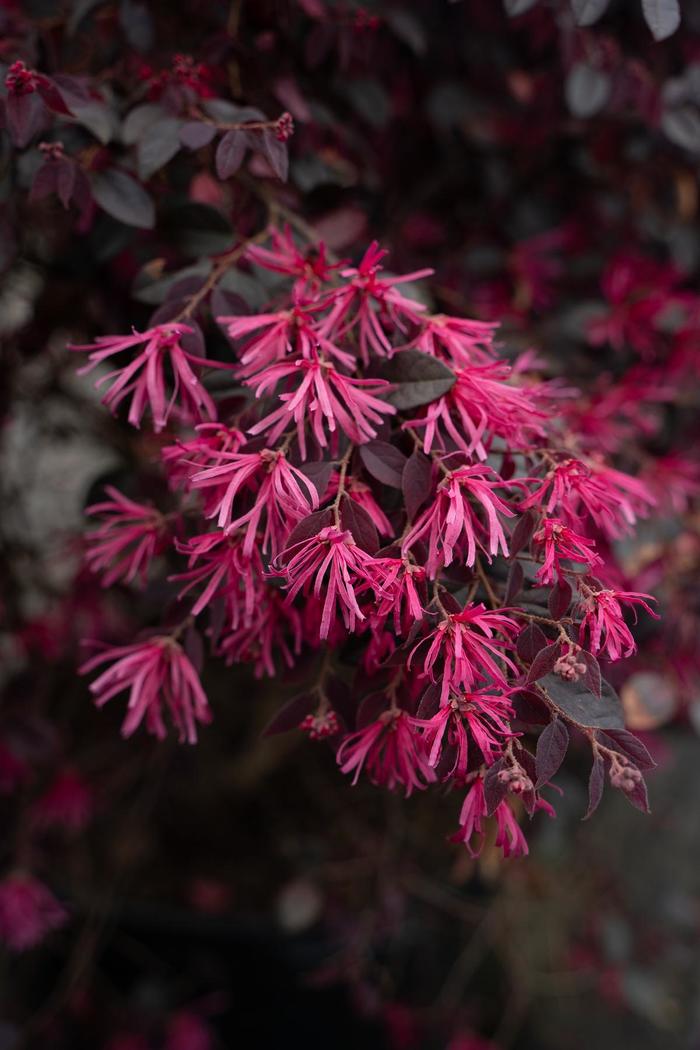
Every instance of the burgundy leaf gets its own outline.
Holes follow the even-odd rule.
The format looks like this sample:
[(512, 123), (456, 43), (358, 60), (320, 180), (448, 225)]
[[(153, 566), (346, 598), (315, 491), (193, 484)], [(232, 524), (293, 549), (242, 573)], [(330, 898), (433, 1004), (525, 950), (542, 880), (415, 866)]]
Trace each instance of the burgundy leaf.
[(503, 601), (505, 606), (510, 606), (521, 591), (524, 580), (524, 571), (520, 562), (514, 562), (511, 567), (509, 572)]
[(379, 548), (379, 540), (375, 525), (368, 513), (360, 504), (346, 495), (341, 499), (340, 515), (341, 525), (351, 533), (356, 543), (370, 554), (376, 554)]
[(588, 808), (583, 820), (588, 820), (593, 814), (598, 807), (602, 797), (605, 781), (605, 763), (601, 755), (596, 752), (594, 754), (593, 763), (589, 779), (589, 803)]
[(485, 775), (483, 784), (486, 812), (488, 816), (492, 815), (506, 796), (508, 791), (507, 783), (502, 782), (499, 778), (499, 774), (505, 769), (507, 765), (506, 760), (502, 758), (490, 766)]
[(569, 734), (565, 724), (559, 717), (555, 719), (543, 730), (538, 739), (536, 751), (536, 760), (537, 780), (534, 788), (539, 789), (551, 780), (559, 769), (565, 757), (569, 742)]
[(600, 743), (614, 751), (622, 754), (633, 762), (642, 770), (648, 770), (655, 767), (656, 763), (643, 743), (632, 733), (626, 730), (615, 730), (611, 729), (606, 732), (597, 732), (596, 737)]
[(416, 712), (416, 716), (422, 719), (429, 719), (436, 713), (439, 707), (440, 695), (440, 687), (439, 683), (431, 683), (422, 695)]
[(647, 788), (645, 782), (642, 777), (636, 784), (634, 788), (630, 791), (624, 792), (625, 796), (632, 806), (638, 809), (647, 815), (650, 811)]
[(586, 665), (586, 671), (583, 677), (583, 680), (588, 689), (599, 699), (601, 698), (602, 688), (602, 677), (599, 663), (595, 656), (585, 651), (580, 651), (577, 655), (577, 659), (581, 660)]
[(215, 163), (218, 177), (222, 180), (228, 179), (239, 169), (244, 159), (248, 143), (248, 136), (243, 130), (229, 130), (220, 140), (216, 150)]
[(297, 696), (288, 701), (274, 716), (263, 731), (262, 736), (266, 737), (296, 729), (307, 715), (312, 713), (318, 702), (317, 698), (311, 693), (306, 693)]
[(388, 395), (387, 400), (399, 410), (411, 409), (433, 402), (448, 392), (456, 381), (455, 375), (445, 364), (434, 357), (416, 349), (408, 349), (397, 353), (381, 368), (380, 375), (394, 385), (395, 389)]
[(46, 111), (40, 95), (36, 92), (29, 92), (21, 95), (9, 95), (5, 100), (7, 127), (14, 145), (21, 150), (46, 126)]
[(320, 460), (321, 461), (309, 461), (301, 465), (299, 468), (303, 474), (307, 476), (314, 485), (317, 491), (320, 500), (322, 500), (327, 490), (334, 467), (333, 462)]
[(93, 176), (92, 191), (96, 201), (105, 212), (124, 224), (141, 228), (152, 229), (155, 224), (155, 209), (153, 199), (134, 178), (122, 171), (112, 168)]
[(545, 676), (550, 675), (561, 653), (561, 642), (555, 641), (539, 651), (536, 655), (528, 672), (526, 680), (527, 684), (537, 681)]
[(196, 150), (201, 148), (209, 144), (217, 134), (217, 130), (215, 125), (199, 121), (187, 121), (180, 127), (179, 134), (181, 143), (189, 149)]
[(364, 728), (374, 722), (387, 710), (389, 703), (385, 692), (375, 692), (364, 697), (359, 706), (357, 714), (356, 725), (357, 729)]
[(510, 538), (509, 544), (510, 556), (514, 557), (529, 543), (535, 527), (536, 521), (535, 516), (529, 511), (519, 518)]
[(413, 521), (416, 515), (430, 494), (432, 473), (430, 459), (417, 449), (406, 461), (402, 476), (402, 487), (404, 500), (409, 521)]
[(681, 12), (679, 0), (642, 0), (642, 8), (645, 19), (655, 39), (661, 41), (672, 35), (679, 28), (681, 17)]
[(609, 4), (610, 0), (571, 0), (571, 4), (577, 24), (582, 27), (588, 26), (593, 24), (603, 15)]
[(290, 533), (286, 542), (286, 548), (288, 549), (318, 534), (323, 529), (329, 526), (333, 523), (333, 515), (331, 509), (325, 509), (314, 512), (301, 520)]
[(386, 442), (376, 440), (360, 445), (359, 450), (360, 458), (368, 472), (381, 483), (401, 490), (403, 472), (407, 461), (405, 456), (394, 446)]
[(563, 579), (558, 579), (551, 590), (548, 599), (548, 606), (551, 617), (556, 620), (561, 619), (566, 613), (570, 605), (572, 596), (572, 591), (571, 587), (567, 581)]
[(545, 725), (549, 724), (551, 716), (548, 708), (541, 694), (533, 689), (519, 689), (510, 696), (516, 719), (526, 725)]
[(550, 644), (542, 629), (535, 623), (530, 623), (519, 634), (516, 645), (518, 656), (525, 662), (530, 663), (534, 660), (538, 653)]
[(278, 139), (274, 131), (267, 128), (263, 130), (261, 137), (262, 145), (262, 151), (274, 172), (281, 181), (286, 182), (288, 177), (289, 160), (288, 149), (286, 143)]
[(587, 687), (584, 680), (569, 681), (556, 674), (548, 674), (538, 684), (544, 688), (550, 699), (563, 715), (577, 724), (587, 728), (624, 729), (624, 721), (621, 702), (611, 685), (603, 679), (601, 697), (597, 698)]

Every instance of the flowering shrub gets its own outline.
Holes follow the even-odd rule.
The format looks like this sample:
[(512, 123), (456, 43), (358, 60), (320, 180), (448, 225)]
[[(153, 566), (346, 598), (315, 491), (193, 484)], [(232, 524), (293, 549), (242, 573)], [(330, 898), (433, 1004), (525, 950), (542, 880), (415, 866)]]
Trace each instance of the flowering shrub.
[[(700, 145), (697, 11), (674, 0), (463, 0), (425, 5), (298, 0), (286, 5), (205, 2), (176, 8), (140, 0), (53, 4), (8, 1), (0, 5), (0, 251), (3, 349), (0, 556), (0, 802), (8, 827), (0, 874), (0, 939), (15, 953), (40, 945), (64, 959), (66, 974), (36, 1013), (39, 1038), (52, 1045), (213, 1045), (219, 999), (194, 1002), (145, 984), (101, 1015), (113, 975), (89, 985), (114, 914), (130, 935), (142, 890), (201, 919), (268, 907), (288, 932), (322, 925), (346, 950), (313, 969), (316, 982), (342, 980), (391, 1034), (392, 1045), (510, 1045), (537, 995), (538, 966), (514, 962), (511, 947), (547, 939), (551, 974), (581, 967), (606, 1000), (651, 1017), (653, 995), (634, 993), (635, 976), (660, 955), (640, 941), (622, 965), (604, 921), (638, 927), (621, 885), (601, 910), (588, 844), (652, 833), (647, 822), (618, 817), (612, 790), (598, 820), (573, 829), (599, 805), (606, 784), (643, 812), (649, 807), (643, 778), (657, 761), (654, 836), (671, 835), (664, 784), (677, 741), (653, 735), (662, 724), (698, 725), (698, 583), (697, 156)], [(460, 999), (462, 966), (449, 963), (454, 922), (507, 975), (502, 996), (485, 976), (473, 1016)], [(575, 877), (583, 919), (561, 935), (516, 920)], [(438, 935), (445, 987), (433, 988), (440, 965), (394, 984), (393, 950), (428, 958), (426, 904), (447, 916)], [(236, 823), (236, 866), (225, 863), (228, 823)], [(476, 917), (487, 896), (498, 922)], [(525, 865), (500, 865), (533, 849)], [(673, 1023), (658, 1006), (660, 1031)]]

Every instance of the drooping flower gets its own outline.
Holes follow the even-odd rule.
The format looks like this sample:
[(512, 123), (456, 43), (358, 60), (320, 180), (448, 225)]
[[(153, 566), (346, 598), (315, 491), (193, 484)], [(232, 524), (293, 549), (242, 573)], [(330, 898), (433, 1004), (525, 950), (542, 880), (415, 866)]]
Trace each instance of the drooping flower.
[(543, 520), (539, 528), (533, 535), (533, 541), (537, 548), (542, 548), (544, 557), (543, 563), (536, 573), (537, 578), (542, 584), (552, 583), (562, 575), (561, 560), (570, 560), (583, 564), (589, 569), (602, 564), (602, 558), (596, 553), (594, 541), (577, 533), (558, 518), (549, 518)]
[(318, 445), (324, 449), (328, 444), (327, 432), (333, 435), (339, 427), (354, 444), (362, 444), (377, 436), (376, 426), (382, 422), (382, 416), (395, 414), (396, 408), (373, 395), (387, 390), (390, 384), (380, 379), (359, 379), (341, 374), (329, 364), (318, 360), (300, 360), (271, 366), (253, 381), (256, 397), (260, 398), (285, 380), (299, 382), (295, 389), (279, 395), (280, 406), (248, 430), (251, 435), (267, 434), (267, 440), (272, 445), (292, 423), (296, 428), (302, 459), (307, 457), (306, 428), (308, 424)]
[(440, 705), (447, 703), (450, 692), (471, 691), (476, 682), (492, 680), (499, 688), (507, 688), (505, 669), (517, 674), (517, 667), (504, 651), (513, 646), (520, 629), (515, 621), (500, 611), (487, 610), (483, 603), (467, 605), (460, 613), (448, 613), (431, 633), (415, 645), (408, 658), (408, 665), (411, 666), (418, 650), (427, 645), (422, 672), (436, 682), (438, 669), (441, 679)]
[[(243, 554), (249, 558), (257, 541), (257, 532), (263, 521), (262, 549), (275, 557), (281, 549), (286, 537), (297, 522), (318, 507), (318, 493), (311, 480), (301, 471), (289, 463), (284, 452), (280, 450), (265, 449), (252, 453), (219, 453), (217, 463), (194, 474), (190, 481), (190, 487), (195, 490), (213, 487), (216, 493), (207, 510), (207, 517), (216, 517), (218, 527), (230, 532), (245, 528)], [(253, 488), (254, 499), (251, 507), (237, 514), (233, 504), (246, 488)]]
[[(487, 817), (487, 810), (484, 792), (483, 780), (482, 776), (476, 776), (471, 785), (464, 799), (459, 816), (459, 831), (451, 836), (451, 841), (462, 843), (467, 849), (472, 858), (477, 858), (483, 849), (484, 837), (484, 823)], [(476, 843), (472, 843), (476, 835)]]
[(354, 773), (353, 784), (357, 784), (361, 771), (365, 770), (371, 782), (392, 790), (399, 785), (403, 787), (407, 798), (416, 789), (421, 790), (436, 779), (424, 753), (422, 741), (413, 728), (413, 719), (403, 710), (395, 708), (388, 710), (376, 720), (344, 738), (337, 752), (338, 765), (343, 773)]
[(564, 523), (576, 527), (587, 516), (611, 539), (627, 533), (639, 515), (646, 515), (655, 501), (642, 481), (599, 463), (586, 464), (576, 459), (568, 459), (550, 469), (538, 487), (521, 504), (523, 509), (539, 506), (549, 514), (556, 509)]
[(660, 618), (647, 603), (655, 601), (652, 595), (635, 592), (627, 592), (609, 589), (599, 591), (582, 584), (581, 596), (576, 608), (577, 614), (583, 616), (579, 630), (579, 642), (583, 644), (588, 633), (590, 652), (594, 654), (604, 653), (612, 660), (629, 657), (636, 651), (636, 644), (629, 628), (624, 619), (622, 605), (639, 606), (656, 619)]
[(263, 565), (257, 548), (246, 554), (240, 536), (217, 531), (196, 536), (181, 544), (176, 544), (177, 550), (188, 557), (188, 571), (170, 576), (171, 580), (185, 583), (178, 596), (181, 600), (192, 588), (203, 585), (203, 589), (190, 611), (192, 616), (197, 616), (218, 596), (224, 600), (228, 624), (234, 629), (241, 624), (249, 626), (254, 617), (261, 594), (265, 590)]
[(224, 316), (216, 318), (220, 324), (225, 325), (230, 338), (235, 339), (250, 336), (242, 347), (238, 372), (241, 377), (249, 379), (256, 376), (270, 366), (298, 354), (304, 360), (314, 360), (320, 350), (345, 368), (353, 369), (356, 363), (353, 355), (343, 350), (322, 334), (315, 314), (321, 309), (319, 304), (298, 304), (283, 311), (249, 316)]
[(257, 599), (253, 616), (233, 623), (229, 631), (223, 635), (219, 642), (217, 651), (224, 657), (227, 664), (244, 662), (252, 664), (255, 677), (274, 676), (280, 659), (288, 668), (293, 666), (302, 644), (302, 620), (298, 611), (282, 598), (281, 594), (275, 589), (268, 587)]
[(127, 646), (110, 647), (85, 662), (80, 669), (80, 674), (86, 674), (105, 663), (113, 663), (89, 687), (98, 707), (102, 706), (115, 696), (129, 690), (127, 713), (122, 728), (123, 736), (128, 737), (144, 722), (147, 731), (163, 740), (167, 734), (163, 714), (164, 707), (178, 733), (180, 742), (197, 743), (196, 723), (207, 724), (211, 721), (211, 712), (196, 671), (179, 643), (172, 636), (160, 636)]
[(283, 231), (273, 228), (270, 232), (272, 246), (268, 248), (252, 244), (245, 253), (248, 260), (268, 270), (295, 278), (292, 292), (293, 296), (315, 295), (321, 286), (333, 276), (334, 272), (346, 265), (345, 262), (332, 263), (328, 260), (325, 246), (323, 242), (302, 249), (295, 243), (291, 229), (287, 226)]
[[(481, 691), (450, 695), (448, 702), (442, 706), (428, 719), (415, 718), (415, 725), (422, 729), (431, 767), (439, 767), (444, 781), (455, 775), (463, 779), (467, 775), (469, 751), (469, 735), (480, 750), (484, 762), (490, 764), (501, 751), (506, 740), (511, 736), (510, 721), (514, 713), (508, 696)], [(443, 769), (445, 754), (449, 760)]]
[(528, 844), (511, 808), (505, 800), (498, 805), (494, 813), (497, 823), (497, 832), (495, 845), (503, 850), (504, 858), (525, 856), (529, 854)]
[(346, 283), (329, 292), (326, 302), (331, 307), (320, 327), (322, 334), (336, 341), (354, 327), (358, 329), (358, 342), (362, 362), (368, 364), (371, 356), (386, 357), (392, 354), (392, 345), (386, 326), (405, 332), (407, 325), (419, 324), (425, 306), (402, 295), (397, 289), (397, 285), (430, 275), (434, 271), (426, 269), (397, 277), (380, 277), (381, 260), (387, 253), (373, 241), (357, 267), (348, 267), (340, 272)]
[(511, 446), (530, 445), (533, 439), (544, 436), (546, 415), (538, 403), (539, 388), (533, 384), (528, 387), (517, 386), (506, 381), (513, 372), (504, 362), (493, 362), (486, 365), (468, 367), (457, 371), (455, 383), (447, 394), (427, 406), (419, 417), (406, 421), (404, 427), (424, 430), (423, 444), (426, 454), (434, 448), (454, 448), (486, 460), (492, 437), (506, 439)]
[(381, 578), (381, 586), (377, 593), (377, 606), (373, 621), (381, 625), (389, 616), (393, 616), (394, 630), (399, 635), (406, 632), (412, 623), (423, 619), (424, 611), (426, 570), (424, 566), (417, 564), (410, 556), (400, 558), (384, 557), (374, 558), (374, 569)]
[(0, 884), (0, 937), (13, 951), (23, 951), (31, 948), (38, 944), (52, 931), (64, 925), (68, 917), (67, 913), (45, 884), (32, 875), (16, 872), (6, 877)]
[[(131, 336), (99, 336), (94, 344), (71, 346), (72, 351), (89, 352), (89, 364), (79, 370), (79, 374), (87, 374), (103, 362), (120, 353), (142, 347), (129, 362), (97, 380), (96, 387), (110, 386), (102, 401), (114, 413), (122, 402), (131, 397), (128, 420), (134, 427), (139, 427), (147, 405), (151, 407), (154, 429), (158, 432), (164, 429), (176, 403), (189, 419), (198, 420), (216, 418), (215, 404), (192, 366), (213, 367), (212, 362), (185, 350), (182, 345), (183, 337), (194, 332), (190, 326), (180, 323), (167, 323), (157, 325), (141, 333), (135, 331)], [(166, 375), (166, 365), (170, 372), (170, 379)]]
[(106, 486), (105, 490), (110, 499), (87, 507), (86, 513), (93, 516), (101, 516), (104, 520), (99, 527), (86, 533), (87, 552), (86, 561), (91, 571), (103, 574), (102, 584), (107, 588), (119, 580), (130, 583), (138, 578), (144, 584), (151, 560), (167, 546), (167, 523), (163, 515), (153, 505), (137, 503), (112, 486)]
[[(483, 551), (489, 560), (501, 550), (504, 556), (508, 555), (507, 541), (498, 514), (512, 518), (514, 514), (493, 489), (505, 484), (492, 468), (485, 466), (465, 466), (448, 472), (438, 486), (435, 498), (419, 517), (402, 542), (402, 553), (409, 551), (424, 538), (428, 537), (428, 554), (426, 565), (429, 576), (435, 579), (440, 568), (451, 564), (457, 551), (461, 554), (467, 566), (473, 566), (476, 560), (477, 549)], [(482, 522), (476, 513), (474, 502), (479, 505), (486, 521)]]
[(298, 543), (282, 552), (275, 565), (287, 580), (289, 602), (301, 592), (307, 594), (311, 591), (317, 599), (324, 592), (320, 637), (327, 638), (337, 606), (342, 616), (346, 629), (352, 632), (365, 617), (358, 605), (355, 588), (365, 580), (377, 588), (381, 583), (373, 572), (373, 559), (356, 544), (350, 532), (334, 526), (328, 526), (315, 535)]
[(494, 360), (493, 337), (498, 324), (447, 315), (431, 315), (422, 319), (422, 327), (420, 332), (410, 345), (423, 352), (442, 359), (455, 368), (467, 368), (477, 364), (484, 365)]
[(187, 440), (178, 440), (175, 444), (164, 446), (161, 450), (161, 459), (168, 474), (170, 482), (173, 487), (185, 485), (196, 470), (200, 469), (223, 453), (237, 452), (246, 441), (246, 436), (242, 431), (219, 422), (197, 424), (195, 428), (195, 437)]

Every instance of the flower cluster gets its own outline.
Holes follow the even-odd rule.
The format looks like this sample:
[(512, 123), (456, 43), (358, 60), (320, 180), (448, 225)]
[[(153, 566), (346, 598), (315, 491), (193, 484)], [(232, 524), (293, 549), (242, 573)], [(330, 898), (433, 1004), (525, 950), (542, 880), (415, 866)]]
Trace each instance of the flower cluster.
[(494, 324), (433, 313), (405, 287), (428, 271), (396, 276), (383, 271), (384, 252), (373, 243), (356, 266), (332, 261), (323, 243), (302, 249), (289, 231), (271, 231), (269, 245), (252, 244), (241, 266), (253, 264), (289, 280), (287, 295), (260, 314), (217, 317), (232, 346), (230, 359), (214, 363), (238, 386), (238, 396), (217, 403), (207, 384), (207, 358), (193, 347), (194, 323), (158, 323), (146, 331), (74, 348), (89, 353), (88, 371), (119, 355), (120, 366), (97, 380), (113, 412), (129, 399), (128, 421), (139, 427), (149, 407), (155, 433), (168, 431), (161, 458), (176, 507), (168, 515), (108, 489), (109, 500), (90, 509), (104, 521), (88, 538), (88, 563), (108, 584), (144, 582), (151, 560), (166, 549), (187, 563), (169, 577), (178, 587), (174, 625), (154, 637), (100, 652), (83, 666), (85, 673), (103, 667), (91, 689), (98, 705), (128, 691), (125, 736), (142, 724), (160, 738), (166, 734), (166, 714), (184, 741), (195, 742), (197, 725), (211, 716), (194, 664), (178, 640), (182, 630), (208, 639), (214, 656), (253, 664), (256, 674), (274, 674), (323, 649), (323, 676), (348, 676), (351, 663), (358, 667), (355, 714), (335, 710), (324, 687), (314, 687), (320, 702), (294, 723), (314, 738), (331, 742), (341, 771), (408, 795), (442, 781), (467, 791), (456, 838), (476, 856), (494, 817), (496, 845), (508, 856), (528, 852), (518, 815), (552, 807), (539, 794), (555, 771), (533, 755), (524, 742), (521, 694), (540, 705), (546, 723), (577, 725), (560, 693), (585, 681), (593, 705), (601, 690), (597, 656), (615, 660), (635, 649), (622, 606), (632, 604), (651, 612), (648, 595), (618, 590), (607, 576), (606, 549), (647, 513), (654, 500), (642, 482), (594, 455), (557, 410), (557, 389), (529, 376), (531, 357), (509, 363), (499, 357)]

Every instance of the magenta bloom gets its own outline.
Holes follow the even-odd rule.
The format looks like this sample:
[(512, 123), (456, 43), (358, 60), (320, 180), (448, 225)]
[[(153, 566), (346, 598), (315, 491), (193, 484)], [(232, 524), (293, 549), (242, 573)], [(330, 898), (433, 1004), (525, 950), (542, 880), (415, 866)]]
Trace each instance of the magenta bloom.
[(423, 606), (426, 574), (425, 568), (408, 558), (395, 558), (384, 557), (374, 559), (373, 568), (382, 578), (381, 586), (377, 593), (377, 608), (372, 623), (382, 623), (393, 614), (394, 628), (398, 635), (407, 631), (412, 623), (421, 620), (425, 614)]
[(241, 431), (218, 422), (198, 424), (195, 428), (195, 437), (186, 441), (179, 440), (173, 445), (164, 446), (161, 450), (161, 458), (172, 486), (176, 487), (187, 483), (193, 473), (193, 468), (203, 467), (212, 460), (216, 460), (221, 453), (236, 452), (246, 441), (246, 435)]
[(356, 362), (352, 354), (342, 350), (322, 334), (314, 315), (321, 307), (317, 304), (298, 304), (289, 309), (277, 312), (242, 317), (228, 316), (217, 317), (218, 322), (226, 326), (229, 337), (233, 339), (251, 336), (242, 348), (238, 375), (248, 378), (255, 376), (271, 365), (295, 354), (299, 354), (302, 359), (311, 360), (316, 358), (318, 351), (324, 352), (345, 368), (354, 369)]
[(596, 553), (594, 541), (577, 533), (555, 517), (543, 520), (540, 527), (533, 535), (533, 542), (544, 550), (544, 562), (536, 573), (537, 579), (544, 584), (551, 583), (561, 575), (560, 561), (568, 559), (585, 564), (589, 569), (602, 564), (602, 558)]
[(529, 852), (527, 841), (508, 803), (504, 801), (499, 804), (494, 814), (497, 822), (497, 832), (495, 845), (501, 848), (505, 858), (527, 856)]
[[(473, 858), (478, 857), (483, 849), (484, 841), (484, 822), (487, 816), (482, 777), (476, 777), (464, 800), (459, 819), (460, 830), (451, 837), (452, 841), (462, 843)], [(502, 849), (504, 857), (526, 856), (529, 852), (528, 846), (522, 831), (507, 801), (501, 801), (494, 813), (497, 823), (496, 846)]]
[(102, 583), (106, 588), (119, 580), (130, 583), (138, 577), (144, 584), (151, 560), (166, 548), (167, 542), (167, 528), (163, 515), (153, 506), (132, 501), (112, 486), (106, 486), (105, 491), (112, 499), (89, 506), (86, 513), (105, 517), (99, 528), (86, 532), (87, 551), (86, 560), (89, 567), (94, 573), (104, 573)]
[(583, 594), (577, 606), (577, 612), (583, 617), (579, 630), (579, 642), (583, 644), (587, 633), (589, 637), (589, 647), (592, 654), (605, 653), (612, 660), (628, 657), (636, 651), (636, 644), (629, 628), (625, 622), (621, 604), (640, 606), (654, 618), (660, 619), (647, 602), (656, 600), (651, 595), (635, 592), (626, 592), (609, 589), (596, 591), (583, 586)]
[(374, 241), (369, 247), (359, 265), (342, 270), (341, 275), (348, 282), (330, 292), (327, 298), (330, 310), (320, 327), (322, 334), (334, 340), (346, 335), (350, 329), (357, 327), (360, 353), (363, 363), (368, 364), (372, 355), (380, 357), (390, 356), (393, 350), (386, 326), (405, 331), (407, 326), (420, 323), (425, 307), (420, 303), (402, 296), (395, 286), (433, 274), (430, 268), (397, 277), (380, 277), (380, 262), (387, 253)]
[(325, 590), (320, 628), (320, 638), (327, 639), (337, 605), (347, 630), (354, 631), (357, 623), (366, 619), (357, 602), (355, 587), (366, 581), (376, 588), (382, 583), (377, 577), (372, 558), (356, 544), (350, 532), (342, 530), (335, 526), (328, 526), (318, 534), (302, 541), (282, 552), (277, 561), (288, 582), (289, 592), (288, 597), (291, 602), (300, 592), (308, 594), (310, 590), (317, 599)]
[(531, 386), (526, 390), (505, 381), (512, 373), (510, 367), (499, 361), (487, 365), (469, 367), (457, 372), (456, 382), (447, 395), (427, 406), (420, 417), (407, 421), (403, 426), (424, 430), (423, 446), (427, 454), (434, 448), (456, 448), (470, 455), (476, 454), (482, 460), (486, 458), (491, 439), (495, 436), (505, 439), (510, 446), (531, 445), (533, 438), (543, 436), (546, 416), (537, 405), (537, 388)]
[(111, 647), (88, 660), (80, 669), (81, 674), (89, 673), (102, 664), (112, 661), (112, 665), (89, 686), (98, 708), (102, 706), (115, 696), (129, 690), (127, 713), (122, 728), (122, 736), (129, 737), (143, 721), (148, 731), (163, 740), (167, 730), (163, 718), (163, 706), (167, 710), (181, 742), (197, 743), (196, 721), (207, 725), (211, 720), (211, 713), (197, 673), (179, 643), (169, 636), (162, 636), (127, 646)]
[(0, 883), (0, 937), (13, 951), (24, 951), (37, 945), (52, 931), (60, 927), (67, 921), (68, 915), (47, 887), (32, 875), (16, 873), (8, 876)]
[[(477, 548), (485, 553), (489, 560), (501, 550), (506, 557), (508, 550), (505, 534), (498, 516), (514, 517), (513, 513), (493, 490), (506, 483), (488, 466), (459, 467), (450, 473), (439, 484), (435, 499), (420, 516), (403, 540), (402, 553), (407, 551), (428, 536), (428, 554), (426, 565), (430, 577), (434, 579), (440, 568), (451, 564), (457, 551), (464, 559), (466, 566), (475, 564)], [(477, 515), (474, 503), (480, 506), (486, 522), (482, 522)]]
[(273, 677), (276, 673), (276, 665), (281, 659), (287, 667), (292, 667), (301, 648), (302, 638), (302, 623), (300, 613), (285, 601), (277, 590), (267, 586), (262, 593), (257, 592), (255, 606), (252, 616), (234, 622), (230, 630), (220, 641), (218, 651), (225, 659), (227, 664), (244, 662), (252, 664), (256, 679), (266, 675)]
[(376, 426), (382, 422), (382, 416), (394, 414), (397, 409), (369, 393), (386, 391), (390, 385), (382, 379), (357, 379), (339, 373), (330, 365), (317, 360), (300, 359), (286, 364), (272, 365), (253, 381), (258, 398), (274, 389), (280, 381), (295, 379), (298, 383), (296, 390), (278, 395), (282, 405), (248, 430), (253, 435), (265, 433), (270, 444), (275, 443), (291, 424), (296, 426), (301, 455), (305, 459), (307, 454), (306, 435), (307, 422), (318, 445), (324, 449), (328, 444), (327, 432), (334, 433), (339, 427), (353, 443), (362, 444), (377, 436)]
[(503, 666), (517, 675), (517, 668), (503, 650), (513, 646), (520, 629), (517, 623), (502, 612), (486, 610), (482, 603), (468, 605), (461, 612), (446, 615), (434, 631), (415, 646), (409, 655), (408, 666), (412, 664), (417, 650), (426, 645), (428, 649), (424, 658), (423, 673), (436, 682), (439, 673), (441, 680), (441, 705), (446, 705), (450, 692), (469, 691), (477, 681), (492, 681), (502, 689), (507, 686)]
[(424, 752), (422, 741), (413, 728), (413, 719), (400, 709), (393, 709), (385, 712), (380, 718), (359, 730), (345, 737), (337, 752), (337, 760), (342, 773), (354, 773), (353, 786), (357, 782), (364, 767), (373, 785), (386, 787), (391, 790), (400, 785), (404, 788), (406, 798), (416, 789), (423, 789), (436, 778)]
[[(217, 517), (217, 526), (229, 532), (245, 528), (244, 555), (250, 557), (258, 538), (258, 529), (264, 519), (265, 523), (262, 539), (262, 550), (276, 557), (284, 545), (284, 541), (295, 524), (318, 507), (318, 494), (314, 485), (304, 473), (289, 463), (284, 452), (267, 449), (253, 453), (220, 453), (216, 465), (205, 468), (192, 476), (190, 486), (195, 490), (212, 487), (217, 491), (215, 497), (208, 507), (207, 517)], [(234, 510), (234, 503), (247, 487), (254, 491), (253, 506), (238, 515)]]
[[(95, 384), (97, 388), (109, 383), (108, 391), (102, 401), (114, 413), (123, 401), (131, 397), (128, 420), (134, 427), (139, 427), (147, 405), (151, 408), (154, 430), (159, 433), (165, 426), (176, 403), (189, 419), (216, 418), (216, 410), (213, 400), (202, 384), (193, 366), (212, 367), (212, 363), (183, 349), (181, 342), (182, 336), (193, 332), (191, 327), (177, 322), (158, 325), (142, 333), (135, 332), (130, 336), (101, 336), (93, 344), (71, 346), (75, 351), (89, 351), (89, 364), (79, 370), (79, 374), (87, 374), (104, 361), (120, 353), (141, 346), (141, 351), (132, 356), (129, 363), (102, 377)], [(166, 378), (166, 365), (170, 372), (170, 378)], [(169, 394), (167, 387), (173, 386)]]
[(655, 501), (642, 482), (619, 471), (597, 464), (587, 464), (575, 459), (569, 459), (551, 469), (535, 491), (521, 505), (523, 509), (540, 506), (549, 514), (556, 508), (566, 524), (576, 527), (587, 514), (599, 529), (609, 537), (615, 538), (627, 533), (639, 515), (645, 515)]
[(242, 623), (249, 625), (252, 621), (260, 595), (265, 590), (263, 565), (258, 550), (253, 550), (249, 556), (244, 553), (241, 538), (217, 531), (193, 537), (183, 544), (176, 544), (178, 552), (188, 556), (188, 571), (173, 575), (168, 579), (185, 583), (178, 596), (181, 600), (192, 588), (204, 585), (201, 594), (190, 610), (192, 616), (197, 616), (217, 597), (224, 599), (228, 622), (233, 628)]
[(344, 262), (330, 263), (327, 258), (324, 242), (302, 250), (296, 244), (289, 226), (282, 231), (271, 229), (272, 247), (268, 248), (256, 245), (250, 246), (246, 253), (247, 259), (268, 270), (295, 278), (292, 293), (298, 295), (315, 294), (321, 285), (330, 279), (335, 271), (346, 265)]
[(418, 337), (410, 344), (423, 352), (442, 359), (455, 368), (466, 368), (478, 364), (487, 364), (494, 359), (493, 339), (498, 324), (445, 315), (433, 315), (422, 320), (422, 328)]
[[(513, 715), (513, 709), (507, 696), (480, 691), (451, 696), (446, 704), (440, 707), (430, 719), (415, 719), (415, 726), (422, 728), (431, 767), (441, 766), (442, 779), (446, 780), (456, 775), (463, 778), (467, 775), (470, 734), (480, 751), (485, 762), (490, 765), (502, 750), (505, 740), (513, 735), (510, 728), (510, 719)], [(447, 769), (443, 769), (441, 759), (448, 755)]]

